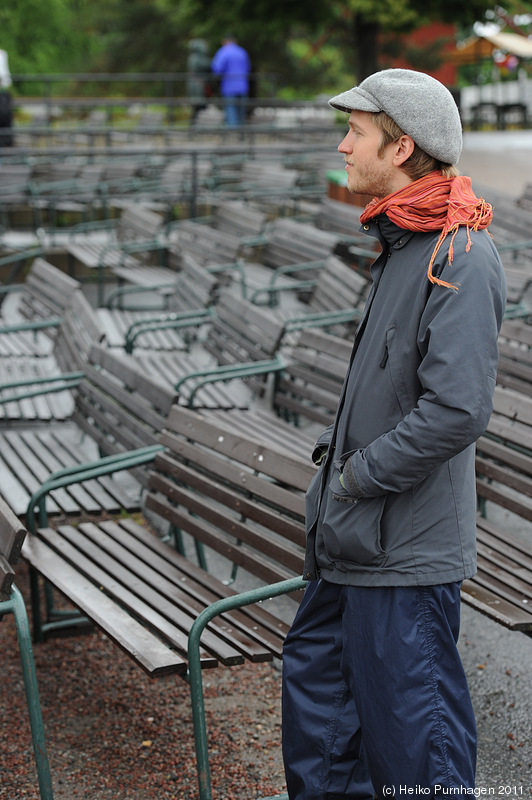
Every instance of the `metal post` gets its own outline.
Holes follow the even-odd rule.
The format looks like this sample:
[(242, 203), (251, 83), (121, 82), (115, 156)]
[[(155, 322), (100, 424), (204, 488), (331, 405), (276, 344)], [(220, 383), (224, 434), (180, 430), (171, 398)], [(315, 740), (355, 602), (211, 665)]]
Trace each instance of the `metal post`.
[(189, 209), (190, 218), (194, 219), (197, 215), (197, 205), (198, 183), (198, 154), (194, 151), (191, 156), (192, 162), (191, 195)]
[(219, 600), (208, 607), (199, 615), (192, 626), (189, 636), (188, 647), (189, 671), (187, 677), (190, 686), (197, 767), (199, 795), (200, 800), (212, 800), (212, 795), (204, 703), (201, 668), (200, 647), (201, 634), (211, 619), (218, 615), (228, 611), (305, 588), (306, 582), (300, 578), (292, 578), (271, 585), (258, 588)]
[(13, 586), (11, 591), (12, 609), (15, 618), (23, 672), (25, 689), (30, 721), (35, 758), (36, 762), (41, 800), (53, 800), (53, 793), (49, 765), (44, 736), (44, 728), (41, 709), (28, 619), (23, 598), (16, 586)]

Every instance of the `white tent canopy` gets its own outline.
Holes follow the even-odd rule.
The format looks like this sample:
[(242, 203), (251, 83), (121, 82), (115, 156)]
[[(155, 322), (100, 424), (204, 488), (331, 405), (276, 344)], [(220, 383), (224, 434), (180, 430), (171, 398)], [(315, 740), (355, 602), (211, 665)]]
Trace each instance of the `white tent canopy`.
[(497, 32), (499, 33), (483, 34), (482, 38), (487, 40), (498, 48), (509, 54), (515, 55), (520, 58), (532, 58), (532, 40), (519, 34), (506, 32)]

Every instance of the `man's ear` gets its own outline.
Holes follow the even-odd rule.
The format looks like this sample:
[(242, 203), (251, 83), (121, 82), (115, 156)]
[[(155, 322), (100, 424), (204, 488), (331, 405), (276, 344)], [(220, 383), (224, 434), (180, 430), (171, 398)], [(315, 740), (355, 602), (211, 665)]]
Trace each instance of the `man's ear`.
[(411, 156), (415, 147), (415, 143), (411, 137), (405, 134), (393, 143), (394, 149), (394, 156), (393, 160), (395, 166), (400, 166)]

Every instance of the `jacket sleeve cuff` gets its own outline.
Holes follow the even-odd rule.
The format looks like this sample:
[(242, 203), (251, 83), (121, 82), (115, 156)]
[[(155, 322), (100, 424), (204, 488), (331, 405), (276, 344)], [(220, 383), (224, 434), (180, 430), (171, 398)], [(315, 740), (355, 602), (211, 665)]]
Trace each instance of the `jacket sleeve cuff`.
[(332, 430), (333, 426), (331, 425), (322, 432), (316, 442), (312, 454), (312, 460), (314, 464), (320, 464), (329, 447), (332, 436)]
[(363, 498), (364, 494), (355, 476), (351, 461), (349, 458), (346, 462), (343, 468), (343, 476), (346, 488), (350, 495), (356, 499)]

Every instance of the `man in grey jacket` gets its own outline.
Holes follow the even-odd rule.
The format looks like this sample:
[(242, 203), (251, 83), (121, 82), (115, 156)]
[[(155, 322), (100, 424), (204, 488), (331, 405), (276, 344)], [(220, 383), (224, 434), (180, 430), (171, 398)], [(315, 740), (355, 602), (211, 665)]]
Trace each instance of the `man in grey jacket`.
[(441, 83), (421, 72), (396, 69), (380, 71), (328, 102), (349, 115), (349, 131), (338, 149), (344, 156), (350, 191), (376, 195), (361, 215), (362, 229), (380, 242), (383, 250), (371, 268), (373, 284), (354, 344), (334, 424), (319, 438), (314, 455), (319, 469), (307, 492), (307, 544), (305, 576), (310, 582), (285, 644), (283, 675), (283, 752), (290, 800), (387, 797), (416, 793), (433, 797), (453, 791), (473, 791), (475, 785), (476, 729), (467, 683), (456, 645), (459, 631), (460, 583), (476, 573), (474, 443), (489, 422), (497, 368), (497, 340), (506, 300), (504, 270), (487, 229), (492, 215), (491, 206), (474, 195), (469, 178), (460, 176), (455, 166), (462, 148), (461, 122), (453, 97)]

